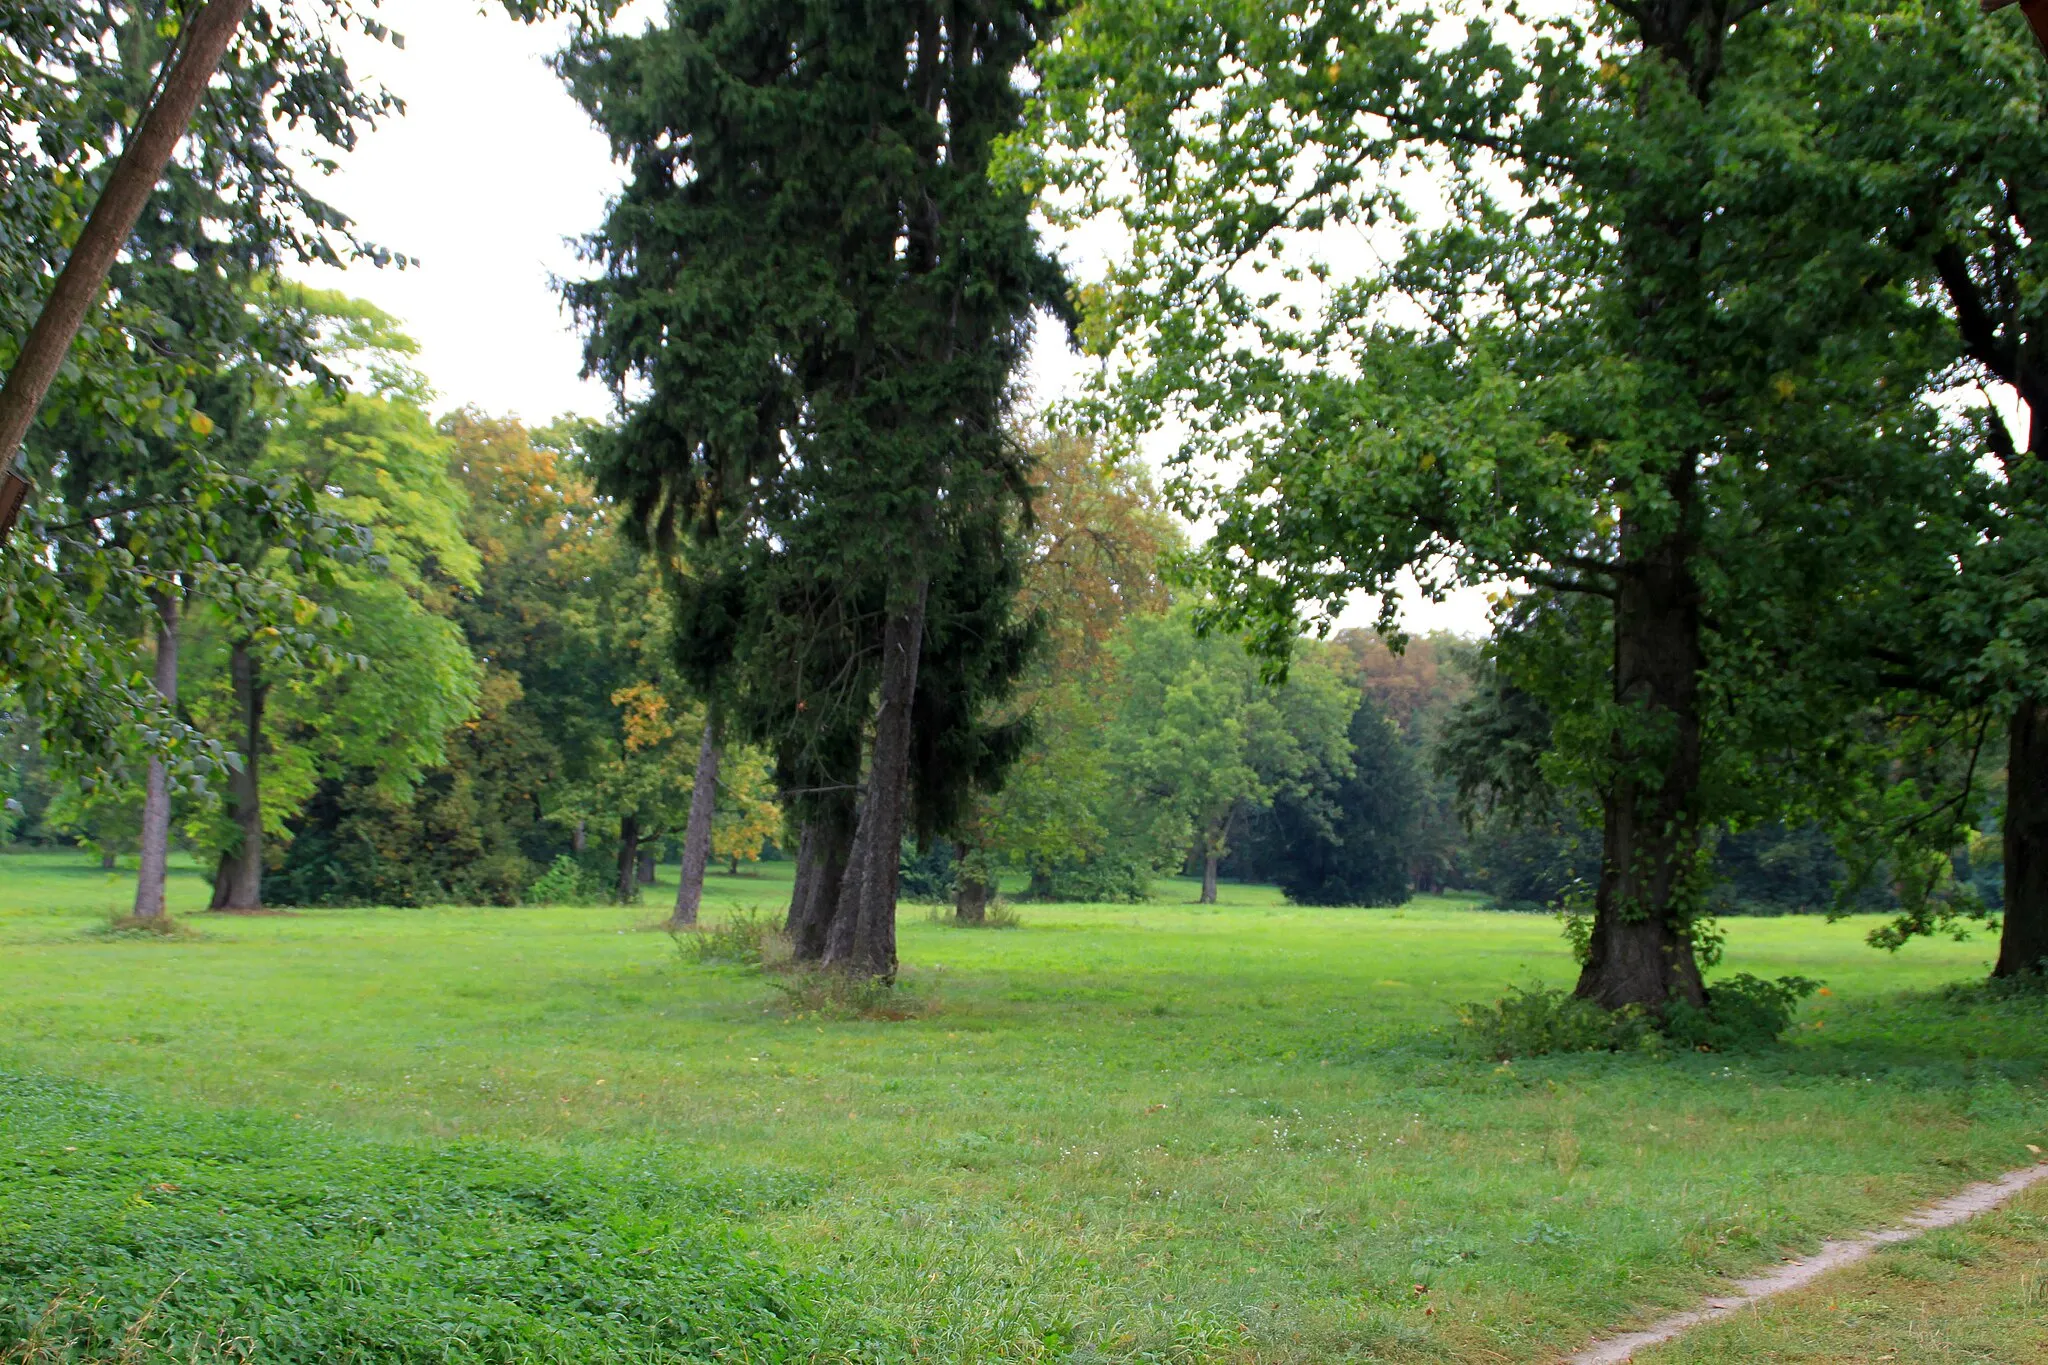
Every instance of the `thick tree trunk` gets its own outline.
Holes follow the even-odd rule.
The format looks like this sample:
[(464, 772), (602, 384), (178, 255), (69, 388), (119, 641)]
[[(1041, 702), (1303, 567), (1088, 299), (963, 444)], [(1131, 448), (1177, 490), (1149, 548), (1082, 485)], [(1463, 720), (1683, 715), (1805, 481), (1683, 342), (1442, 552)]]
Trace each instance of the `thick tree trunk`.
[(636, 867), (636, 881), (639, 886), (652, 885), (656, 879), (656, 865), (657, 851), (653, 846), (643, 845), (638, 852)]
[(218, 861), (208, 910), (217, 911), (227, 909), (233, 882), (235, 855), (230, 851), (222, 853)]
[(896, 968), (895, 920), (900, 854), (908, 792), (912, 710), (919, 671), (928, 582), (918, 581), (908, 606), (890, 617), (884, 630), (882, 672), (868, 780), (852, 855), (826, 945), (825, 964), (861, 976), (892, 978)]
[[(158, 918), (165, 913), (170, 810), (167, 768), (162, 758), (153, 756), (148, 762), (139, 843), (139, 873), (133, 913), (136, 918)], [(166, 593), (154, 597), (158, 615), (153, 681), (167, 708), (176, 707), (181, 604), (177, 596)]]
[(260, 762), (263, 743), (262, 725), (268, 689), (247, 640), (237, 642), (231, 647), (230, 672), (242, 734), (239, 740), (243, 766), (230, 780), (230, 795), (242, 841), (232, 856), (225, 895), (219, 908), (234, 910), (262, 909), (262, 878), (264, 867), (264, 841), (260, 778)]
[(711, 838), (720, 758), (715, 712), (707, 707), (706, 720), (694, 776), (691, 803), (684, 836), (678, 890), (669, 925), (679, 928), (696, 925), (701, 904), (704, 877), (711, 851)]
[[(59, 372), (80, 327), (177, 146), (186, 134), (224, 53), (250, 7), (250, 0), (210, 0), (186, 22), (176, 54), (156, 99), (125, 146), (0, 389), (0, 474), (10, 470), (50, 385)], [(0, 542), (12, 531), (17, 503), (0, 515)]]
[(2000, 952), (1993, 974), (2001, 978), (2048, 972), (2048, 705), (2029, 700), (2018, 707), (2010, 727), (2007, 772), (2007, 797), (2004, 821), (2004, 910)]
[(1201, 852), (1203, 868), (1202, 885), (1198, 903), (1205, 905), (1217, 904), (1219, 854), (1213, 841), (1205, 837)]
[(970, 853), (957, 861), (955, 911), (956, 921), (963, 924), (981, 925), (986, 922), (987, 911), (996, 891), (980, 870), (979, 860)]
[(635, 814), (620, 817), (620, 845), (617, 861), (616, 895), (620, 904), (632, 904), (638, 901), (637, 867), (640, 837), (639, 823)]
[(832, 924), (840, 903), (857, 823), (856, 811), (850, 795), (829, 797), (806, 824), (800, 841), (798, 879), (786, 927), (796, 960), (814, 962), (823, 960)]
[[(1687, 924), (1688, 901), (1702, 889), (1695, 885), (1700, 837), (1695, 806), (1702, 771), (1698, 688), (1702, 662), (1698, 600), (1685, 535), (1669, 532), (1650, 541), (1625, 510), (1622, 528), (1624, 562), (1614, 614), (1614, 692), (1627, 732), (1616, 735), (1616, 776), (1604, 797), (1603, 859), (1588, 958), (1576, 994), (1612, 1009), (1634, 1004), (1659, 1013), (1672, 998), (1703, 1004), (1704, 988)], [(1694, 484), (1690, 461), (1670, 481), (1679, 518), (1688, 517)]]

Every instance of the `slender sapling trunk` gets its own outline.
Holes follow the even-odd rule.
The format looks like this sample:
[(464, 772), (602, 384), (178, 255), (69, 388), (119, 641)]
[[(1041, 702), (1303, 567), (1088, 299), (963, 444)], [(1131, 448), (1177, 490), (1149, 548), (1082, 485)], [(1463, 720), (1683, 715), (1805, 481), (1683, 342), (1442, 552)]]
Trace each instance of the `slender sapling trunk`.
[(685, 830), (678, 890), (670, 922), (671, 927), (681, 928), (696, 925), (701, 905), (704, 878), (709, 859), (720, 757), (715, 711), (708, 706), (693, 782), (691, 803)]
[[(153, 919), (165, 914), (168, 846), (171, 813), (167, 768), (161, 756), (152, 756), (148, 762), (139, 843), (139, 871), (133, 913), (136, 918)], [(176, 595), (166, 592), (154, 595), (157, 612), (156, 643), (153, 682), (167, 709), (176, 706), (180, 631), (180, 600)]]
[(248, 640), (238, 640), (230, 649), (230, 672), (242, 733), (240, 740), (242, 767), (230, 780), (230, 794), (241, 842), (228, 863), (224, 895), (217, 889), (219, 908), (235, 910), (261, 910), (264, 861), (264, 839), (260, 776), (264, 713), (268, 689)]

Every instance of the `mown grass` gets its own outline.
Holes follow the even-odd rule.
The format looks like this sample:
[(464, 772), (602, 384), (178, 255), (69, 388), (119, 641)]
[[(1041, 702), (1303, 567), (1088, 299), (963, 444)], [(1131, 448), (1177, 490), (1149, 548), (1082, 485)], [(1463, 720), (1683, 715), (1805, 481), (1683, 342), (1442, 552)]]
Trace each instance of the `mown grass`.
[[(2028, 1159), (2025, 1144), (2048, 1145), (2048, 1036), (2042, 1000), (1944, 999), (1936, 987), (1983, 973), (1990, 944), (1920, 943), (1894, 958), (1862, 946), (1866, 923), (1787, 919), (1732, 922), (1727, 969), (1822, 978), (1787, 1048), (1754, 1055), (1556, 1057), (1504, 1065), (1467, 1059), (1450, 1034), (1456, 1006), (1515, 981), (1568, 982), (1572, 969), (1553, 922), (1432, 899), (1398, 910), (1297, 910), (1262, 888), (1225, 887), (1223, 906), (1027, 906), (1021, 933), (963, 934), (906, 911), (900, 933), (907, 975), (934, 1009), (898, 1022), (836, 1019), (795, 1010), (758, 974), (698, 961), (646, 926), (653, 908), (309, 912), (262, 919), (191, 916), (198, 936), (163, 942), (89, 934), (106, 919), (79, 859), (0, 860), (0, 1060), (169, 1102), (262, 1110), (384, 1141), (486, 1138), (554, 1153), (655, 1152), (676, 1171), (755, 1170), (812, 1190), (806, 1199), (756, 1213), (756, 1228), (796, 1273), (833, 1272), (839, 1321), (882, 1323), (887, 1353), (918, 1360), (1543, 1360), (1610, 1326), (1691, 1302), (1722, 1274), (1756, 1267)], [(786, 867), (754, 879), (712, 878), (710, 917), (780, 901)]]

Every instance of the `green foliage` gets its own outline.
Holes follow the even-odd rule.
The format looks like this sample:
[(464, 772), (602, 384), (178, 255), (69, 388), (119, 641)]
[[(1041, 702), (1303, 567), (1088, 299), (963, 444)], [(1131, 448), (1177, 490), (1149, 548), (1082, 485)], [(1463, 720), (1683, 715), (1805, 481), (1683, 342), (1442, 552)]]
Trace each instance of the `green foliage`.
[(820, 1285), (777, 1269), (735, 1229), (726, 1210), (758, 1201), (758, 1195), (721, 1178), (679, 1179), (649, 1162), (561, 1157), (472, 1143), (423, 1148), (336, 1138), (268, 1118), (143, 1106), (104, 1092), (13, 1074), (0, 1075), (0, 1160), (10, 1169), (0, 1199), (0, 1338), (23, 1340), (46, 1305), (67, 1298), (51, 1331), (76, 1335), (86, 1358), (115, 1353), (127, 1326), (151, 1312), (153, 1328), (172, 1343), (225, 1336), (240, 1342), (236, 1357), (285, 1362), (385, 1359), (516, 1362), (790, 1360), (815, 1349)]
[(1819, 989), (1822, 983), (1802, 976), (1788, 975), (1767, 981), (1745, 972), (1713, 981), (1703, 1010), (1684, 1001), (1673, 1001), (1661, 1022), (1662, 1031), (1677, 1045), (1703, 1051), (1729, 1051), (1751, 1049), (1776, 1042), (1786, 1033), (1801, 1001)]
[(535, 905), (570, 905), (592, 903), (602, 898), (602, 889), (573, 854), (563, 853), (557, 855), (545, 871), (530, 883), (523, 896), (524, 903)]
[(1502, 1060), (1560, 1053), (1628, 1050), (1642, 1046), (1654, 1033), (1649, 1017), (1636, 1006), (1611, 1011), (1562, 989), (1532, 985), (1511, 987), (1492, 1003), (1474, 1002), (1461, 1007), (1458, 1020), (1468, 1034), (1468, 1041), (1480, 1054)]
[(1817, 981), (1791, 974), (1767, 981), (1745, 971), (1713, 982), (1704, 1009), (1683, 1001), (1671, 1001), (1661, 1019), (1633, 1005), (1612, 1011), (1565, 990), (1540, 985), (1514, 986), (1491, 1003), (1475, 1002), (1462, 1006), (1458, 1015), (1469, 1044), (1483, 1055), (1502, 1060), (1559, 1053), (1640, 1050), (1657, 1051), (1670, 1046), (1701, 1052), (1751, 1051), (1778, 1042), (1790, 1027), (1800, 1002), (1821, 987)]
[(788, 948), (782, 934), (782, 925), (775, 917), (756, 909), (742, 909), (716, 921), (701, 923), (693, 929), (676, 933), (678, 945), (698, 964), (725, 964), (762, 968), (778, 964), (788, 958)]

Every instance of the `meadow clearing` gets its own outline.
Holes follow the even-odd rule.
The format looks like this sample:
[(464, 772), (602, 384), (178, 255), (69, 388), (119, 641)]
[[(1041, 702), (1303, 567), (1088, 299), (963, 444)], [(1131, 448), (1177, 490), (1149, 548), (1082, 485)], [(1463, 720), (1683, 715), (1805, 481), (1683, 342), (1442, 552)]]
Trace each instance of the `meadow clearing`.
[[(695, 960), (633, 907), (314, 911), (255, 917), (201, 916), (204, 883), (186, 871), (172, 893), (190, 937), (108, 937), (121, 879), (66, 853), (0, 860), (0, 1057), (20, 1095), (100, 1086), (171, 1116), (234, 1111), (273, 1142), (372, 1143), (376, 1151), (471, 1150), (572, 1167), (594, 1189), (625, 1165), (698, 1191), (699, 1217), (805, 1285), (807, 1337), (782, 1357), (938, 1360), (1548, 1360), (1605, 1329), (1692, 1302), (1717, 1281), (2030, 1160), (2027, 1144), (2048, 1145), (2048, 1041), (2039, 997), (1996, 1000), (1941, 989), (1982, 975), (1987, 943), (1918, 942), (1895, 958), (1863, 946), (1864, 925), (1809, 917), (1731, 921), (1726, 968), (1823, 978), (1786, 1047), (1749, 1055), (1581, 1055), (1498, 1063), (1461, 1052), (1454, 1007), (1519, 981), (1565, 982), (1572, 967), (1552, 920), (1425, 896), (1398, 910), (1295, 909), (1264, 888), (1225, 885), (1219, 906), (1186, 905), (1178, 882), (1147, 906), (1022, 906), (1022, 929), (963, 931), (906, 908), (901, 942), (913, 1017), (875, 1022), (795, 1011), (770, 977)], [(2037, 1192), (1985, 1224), (1873, 1262), (1849, 1290), (1817, 1293), (1649, 1360), (1861, 1359), (1873, 1301), (1935, 1323), (1954, 1293), (1977, 1315), (1912, 1359), (2032, 1359), (2039, 1350), (2043, 1200)], [(709, 880), (709, 918), (778, 903), (787, 864)], [(8, 1125), (6, 1163), (27, 1171), (63, 1131), (67, 1100)], [(15, 1201), (1, 1222), (17, 1248), (66, 1213)], [(145, 1193), (149, 1171), (115, 1161), (80, 1179)], [(1840, 1354), (1782, 1354), (1803, 1333)], [(17, 1273), (8, 1309), (30, 1311)]]

